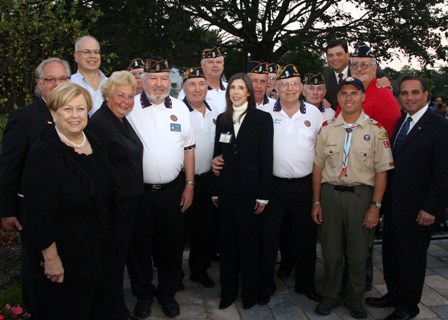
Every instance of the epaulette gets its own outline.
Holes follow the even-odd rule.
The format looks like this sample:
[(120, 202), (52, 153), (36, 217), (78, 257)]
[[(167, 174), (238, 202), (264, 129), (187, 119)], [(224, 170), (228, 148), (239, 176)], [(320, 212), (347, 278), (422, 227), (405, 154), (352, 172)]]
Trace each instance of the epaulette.
[(331, 123), (335, 121), (336, 119), (337, 118), (332, 118), (334, 119), (327, 120), (322, 123), (322, 127), (326, 126)]
[(383, 126), (381, 123), (371, 118), (369, 118), (369, 122), (375, 125), (379, 128), (382, 128)]

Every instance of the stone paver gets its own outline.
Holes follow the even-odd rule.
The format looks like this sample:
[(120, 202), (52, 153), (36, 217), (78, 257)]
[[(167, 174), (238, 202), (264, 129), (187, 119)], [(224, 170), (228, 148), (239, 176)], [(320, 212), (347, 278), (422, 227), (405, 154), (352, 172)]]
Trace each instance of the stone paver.
[[(186, 276), (184, 280), (185, 290), (177, 293), (176, 298), (180, 305), (181, 314), (174, 319), (185, 320), (300, 320), (304, 319), (313, 320), (330, 320), (353, 319), (348, 309), (343, 306), (336, 307), (329, 316), (320, 316), (315, 313), (314, 309), (317, 303), (308, 299), (303, 295), (294, 292), (294, 275), (287, 279), (276, 279), (277, 290), (267, 306), (255, 306), (247, 311), (243, 309), (240, 296), (233, 305), (223, 311), (218, 308), (220, 298), (219, 275), (219, 263), (213, 262), (208, 274), (218, 284), (213, 288), (203, 288), (198, 284), (188, 279), (188, 251), (184, 251), (184, 269)], [(448, 240), (433, 240), (428, 251), (428, 264), (423, 293), (420, 305), (420, 313), (415, 319), (425, 320), (448, 319)], [(374, 250), (374, 272), (373, 289), (365, 294), (365, 297), (380, 296), (387, 292), (382, 272), (381, 249), (381, 244), (376, 244)], [(379, 309), (366, 306), (369, 320), (385, 319), (394, 309), (392, 308)], [(317, 248), (318, 260), (316, 268), (316, 286), (318, 290), (323, 287), (323, 271), (321, 251), (319, 244)], [(155, 298), (152, 308), (152, 315), (146, 320), (165, 320), (170, 318), (165, 317), (160, 306)], [(125, 288), (125, 298), (128, 306), (132, 311), (136, 300), (131, 293), (129, 281), (126, 277), (124, 284)], [(157, 279), (157, 271), (154, 271), (155, 279)]]

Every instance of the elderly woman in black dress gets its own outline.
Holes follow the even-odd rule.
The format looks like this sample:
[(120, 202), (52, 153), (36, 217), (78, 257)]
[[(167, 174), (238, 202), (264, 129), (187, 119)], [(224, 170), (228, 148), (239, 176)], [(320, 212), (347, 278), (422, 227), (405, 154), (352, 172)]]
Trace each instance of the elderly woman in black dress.
[(116, 184), (112, 170), (99, 146), (89, 135), (84, 133), (92, 103), (90, 93), (76, 84), (67, 82), (54, 89), (48, 99), (47, 103), (56, 126), (47, 129), (31, 148), (25, 167), (23, 181), (25, 202), (29, 219), (29, 230), (32, 246), (31, 260), (33, 276), (38, 292), (38, 299), (42, 312), (32, 314), (32, 319), (78, 319), (89, 320), (110, 319), (110, 311), (112, 304), (115, 274), (113, 266), (116, 251), (113, 231), (114, 217), (113, 213)]
[(131, 236), (133, 232), (138, 210), (139, 197), (143, 191), (143, 145), (124, 115), (133, 109), (137, 83), (135, 77), (129, 71), (117, 71), (112, 74), (102, 88), (104, 101), (101, 107), (91, 118), (87, 129), (96, 139), (103, 148), (120, 181), (120, 202), (116, 228), (116, 236), (118, 240), (118, 258), (116, 264), (118, 271), (117, 285), (114, 304), (112, 310), (112, 319), (120, 320), (133, 318), (130, 314), (124, 302), (123, 283), (123, 277)]

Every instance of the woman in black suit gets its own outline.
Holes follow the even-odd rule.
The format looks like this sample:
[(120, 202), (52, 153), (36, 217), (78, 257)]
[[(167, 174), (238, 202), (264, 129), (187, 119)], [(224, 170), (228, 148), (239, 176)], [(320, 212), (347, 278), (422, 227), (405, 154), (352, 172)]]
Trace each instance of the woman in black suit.
[(236, 298), (238, 287), (238, 273), (241, 272), (242, 280), (242, 292), (243, 308), (248, 309), (257, 303), (259, 292), (258, 284), (259, 280), (259, 215), (263, 213), (269, 198), (272, 175), (273, 155), (273, 123), (270, 114), (256, 109), (252, 84), (247, 74), (239, 73), (230, 78), (226, 93), (227, 107), (225, 112), (217, 117), (214, 156), (223, 158), (223, 165), (219, 175), (216, 179), (216, 191), (219, 201), (220, 229), (220, 242), (221, 254), (220, 265), (221, 299), (219, 308), (224, 309), (231, 305)]
[(143, 192), (143, 169), (142, 165), (143, 153), (143, 146), (141, 142), (125, 116), (133, 107), (137, 84), (134, 76), (129, 71), (119, 71), (113, 73), (102, 88), (104, 99), (102, 106), (91, 118), (87, 129), (96, 139), (103, 148), (120, 181), (120, 203), (116, 227), (116, 235), (118, 242), (118, 258), (116, 264), (118, 271), (117, 285), (112, 313), (112, 319), (122, 320), (134, 318), (130, 314), (124, 302), (123, 277), (131, 237), (134, 229), (140, 196)]
[(110, 309), (112, 304), (115, 275), (113, 265), (116, 250), (113, 231), (115, 202), (117, 185), (111, 168), (97, 143), (83, 131), (87, 124), (88, 113), (92, 105), (91, 96), (87, 90), (73, 83), (67, 82), (54, 89), (49, 96), (48, 105), (55, 124), (46, 130), (30, 149), (23, 175), (24, 197), (29, 226), (31, 250), (30, 261), (33, 275), (32, 280), (36, 286), (38, 294), (37, 299), (41, 312), (31, 312), (33, 319), (55, 320), (60, 319), (81, 319), (85, 320), (110, 319)]

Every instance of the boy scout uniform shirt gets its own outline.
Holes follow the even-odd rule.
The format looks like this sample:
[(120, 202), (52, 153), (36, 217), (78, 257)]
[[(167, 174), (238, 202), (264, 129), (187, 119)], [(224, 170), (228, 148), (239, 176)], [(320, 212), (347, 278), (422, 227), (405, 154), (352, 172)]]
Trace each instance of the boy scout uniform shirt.
[[(263, 108), (262, 111), (268, 111), (272, 116), (274, 128), (274, 146), (273, 175), (280, 178), (299, 178), (304, 177), (312, 173), (315, 148), (316, 136), (324, 120), (320, 111), (314, 106), (304, 102), (305, 112), (303, 115), (300, 109), (291, 118), (281, 109), (277, 110), (273, 107), (269, 111)], [(277, 104), (276, 107), (282, 104)]]
[(191, 128), (190, 111), (184, 103), (170, 96), (165, 99), (164, 103), (156, 105), (150, 104), (144, 92), (135, 97), (133, 110), (126, 116), (142, 142), (144, 147), (143, 160), (143, 169), (144, 183), (149, 184), (164, 184), (172, 181), (178, 176), (184, 165), (184, 151), (195, 149), (195, 139), (193, 131)]
[(314, 162), (318, 167), (323, 168), (322, 177), (322, 183), (348, 186), (365, 185), (374, 186), (376, 172), (377, 173), (392, 169), (394, 165), (392, 156), (390, 143), (385, 129), (376, 121), (370, 118), (362, 111), (361, 115), (355, 123), (361, 126), (352, 131), (352, 135), (351, 146), (349, 151), (347, 172), (340, 179), (339, 176), (342, 170), (343, 155), (344, 149), (344, 142), (346, 135), (346, 131), (342, 126), (345, 122), (341, 114), (333, 120), (327, 121), (323, 124), (320, 132), (317, 137), (316, 150)]
[(212, 106), (206, 103), (205, 115), (198, 111), (192, 108), (186, 103), (190, 110), (191, 121), (192, 129), (193, 129), (196, 141), (195, 156), (195, 174), (198, 175), (205, 173), (211, 170), (211, 163), (213, 156), (216, 125), (216, 121), (218, 114), (215, 106)]

